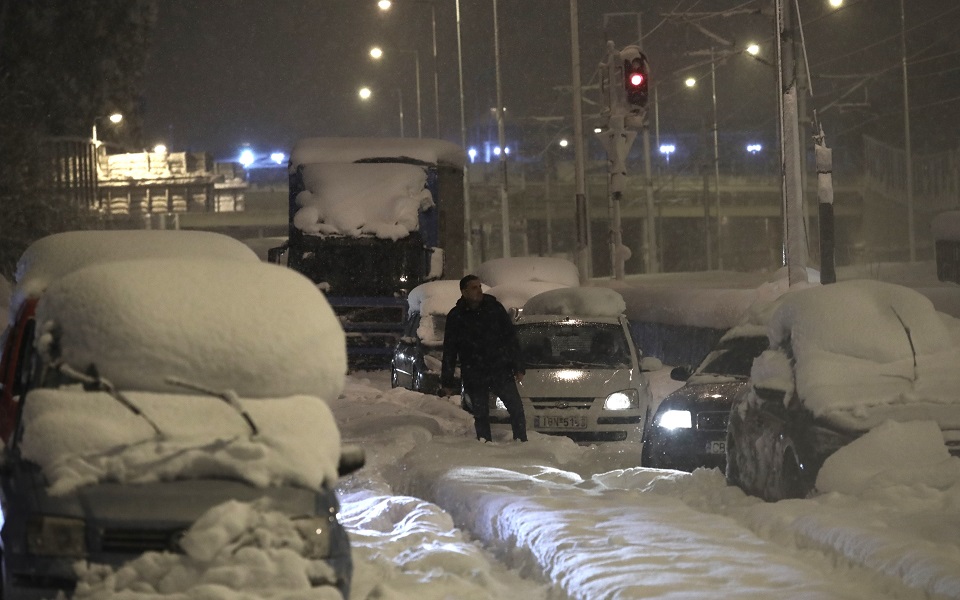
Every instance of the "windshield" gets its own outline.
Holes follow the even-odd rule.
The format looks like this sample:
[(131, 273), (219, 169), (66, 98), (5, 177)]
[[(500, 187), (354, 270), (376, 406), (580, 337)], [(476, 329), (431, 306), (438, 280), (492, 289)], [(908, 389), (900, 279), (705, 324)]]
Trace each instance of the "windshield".
[(764, 335), (755, 337), (743, 337), (733, 338), (724, 342), (714, 351), (710, 353), (697, 370), (696, 374), (720, 375), (746, 378), (749, 377), (754, 358), (760, 355), (768, 346), (768, 340)]
[(377, 296), (392, 295), (401, 289), (410, 290), (422, 283), (426, 275), (426, 250), (417, 232), (400, 240), (394, 240), (366, 237), (322, 237), (301, 235), (297, 236), (303, 245), (298, 247), (291, 237), (289, 265), (316, 282), (329, 284), (328, 292), (335, 296)]
[(587, 323), (574, 321), (555, 323), (532, 323), (518, 325), (517, 330), (523, 357), (529, 368), (583, 367), (618, 368), (631, 366), (630, 350), (623, 328), (618, 324)]

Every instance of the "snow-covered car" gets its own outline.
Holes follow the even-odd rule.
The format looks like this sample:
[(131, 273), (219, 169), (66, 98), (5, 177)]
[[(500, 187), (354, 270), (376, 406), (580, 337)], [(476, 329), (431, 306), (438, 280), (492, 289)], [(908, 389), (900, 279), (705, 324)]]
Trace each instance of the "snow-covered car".
[(27, 357), (31, 351), (35, 311), (39, 299), (50, 282), (86, 266), (108, 262), (148, 258), (204, 258), (248, 262), (255, 262), (257, 257), (253, 250), (234, 238), (215, 232), (170, 230), (84, 230), (63, 232), (46, 236), (35, 241), (25, 250), (17, 262), (13, 288), (10, 295), (9, 320), (3, 332), (0, 360), (0, 440), (7, 442), (16, 425), (17, 405), (29, 375)]
[(772, 313), (779, 304), (779, 297), (772, 300), (759, 299), (750, 305), (735, 325), (725, 332), (716, 345), (692, 372), (688, 366), (677, 366), (671, 372), (671, 379), (685, 382), (684, 386), (667, 395), (658, 405), (645, 436), (642, 465), (654, 468), (665, 468), (690, 471), (700, 467), (725, 469), (727, 428), (731, 404), (747, 384), (753, 360), (769, 347), (766, 326)]
[(54, 597), (60, 589), (70, 595), (77, 580), (77, 561), (116, 568), (148, 551), (182, 553), (181, 537), (195, 520), (212, 508), (231, 501), (264, 503), (294, 519), (302, 540), (292, 548), (304, 562), (303, 581), (349, 595), (352, 567), (349, 539), (338, 519), (337, 478), (363, 465), (362, 450), (342, 447), (338, 429), (325, 400), (339, 396), (347, 367), (342, 329), (321, 292), (299, 273), (255, 260), (249, 261), (202, 259), (148, 259), (95, 264), (50, 281), (38, 302), (25, 392), (18, 407), (21, 418), (3, 454), (0, 482), (3, 510), (2, 549), (4, 598)]
[(411, 291), (407, 298), (408, 308), (402, 336), (394, 349), (391, 366), (391, 385), (425, 393), (435, 394), (439, 391), (444, 327), (447, 314), (461, 296), (458, 280), (436, 280), (419, 285)]
[[(631, 340), (622, 297), (612, 289), (595, 287), (564, 287), (538, 294), (527, 301), (516, 320), (516, 327), (526, 371), (518, 387), (523, 403), (528, 430), (546, 434), (567, 436), (579, 443), (625, 441), (640, 442), (646, 422), (652, 410), (652, 396), (646, 372), (662, 368), (659, 359), (642, 356)], [(491, 398), (491, 423), (509, 423), (509, 416), (500, 398)], [(472, 405), (473, 399), (465, 398), (466, 406)]]
[(767, 329), (770, 347), (753, 362), (750, 384), (738, 395), (731, 410), (726, 447), (727, 458), (726, 475), (729, 482), (767, 500), (804, 497), (817, 490), (817, 477), (823, 465), (837, 450), (887, 422), (926, 422), (941, 432), (948, 451), (960, 457), (960, 324), (954, 317), (936, 311), (930, 300), (915, 290), (879, 281), (852, 280), (795, 291), (785, 295), (772, 315)]

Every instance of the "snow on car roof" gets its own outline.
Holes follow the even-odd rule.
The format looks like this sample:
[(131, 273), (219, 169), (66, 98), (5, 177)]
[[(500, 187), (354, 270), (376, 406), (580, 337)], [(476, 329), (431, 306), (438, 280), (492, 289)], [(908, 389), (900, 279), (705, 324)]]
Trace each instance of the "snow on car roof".
[[(960, 400), (955, 391), (960, 388), (960, 350), (951, 334), (954, 318), (936, 311), (929, 299), (916, 291), (899, 285), (870, 280), (853, 280), (799, 290), (785, 295), (770, 320), (768, 332), (772, 348), (780, 348), (792, 354), (797, 394), (815, 415), (837, 410), (851, 410), (921, 401), (937, 404), (957, 404)], [(782, 388), (784, 380), (789, 380), (789, 365), (768, 350), (754, 364), (752, 378), (759, 387)]]
[[(78, 388), (36, 389), (30, 392), (23, 406), (23, 435), (19, 446), (24, 458), (39, 465), (45, 474), (51, 495), (67, 494), (77, 487), (102, 481), (144, 483), (163, 480), (220, 477), (241, 479), (259, 487), (293, 484), (316, 490), (336, 482), (341, 439), (333, 415), (324, 401), (312, 396), (253, 399), (237, 399), (259, 431), (254, 435), (239, 411), (220, 398), (208, 395), (162, 394), (130, 392), (123, 394), (145, 416), (139, 416), (105, 392), (86, 392)], [(154, 422), (163, 437), (158, 437), (149, 422)]]
[(494, 259), (481, 263), (475, 273), (482, 282), (493, 287), (508, 283), (524, 281), (545, 282), (550, 282), (567, 286), (576, 286), (580, 284), (578, 271), (576, 265), (566, 259), (551, 257), (534, 257), (514, 257)]
[[(436, 280), (421, 284), (413, 289), (407, 297), (408, 311), (412, 313), (419, 313), (423, 315), (446, 315), (461, 297), (461, 292), (459, 288), (459, 280)], [(481, 289), (486, 293), (490, 290), (488, 286), (481, 284)]]
[(617, 317), (625, 313), (626, 307), (623, 297), (615, 290), (603, 287), (570, 287), (549, 290), (532, 297), (524, 304), (523, 309), (524, 314), (540, 314), (591, 317)]
[(15, 288), (10, 300), (11, 320), (25, 298), (39, 295), (53, 280), (91, 264), (145, 258), (206, 257), (226, 260), (257, 261), (256, 253), (240, 241), (219, 233), (200, 231), (166, 230), (92, 230), (88, 231), (68, 231), (47, 236), (32, 243), (18, 259), (15, 276)]
[(344, 333), (325, 297), (307, 278), (287, 268), (254, 260), (249, 262), (202, 259), (147, 259), (93, 265), (52, 282), (37, 306), (38, 349), (82, 372), (94, 364), (99, 373), (121, 390), (185, 393), (165, 380), (172, 376), (216, 390), (232, 389), (243, 397), (280, 397), (305, 394), (328, 400), (340, 394), (346, 369)]
[(301, 164), (324, 163), (348, 163), (362, 160), (407, 158), (429, 164), (448, 164), (461, 167), (465, 164), (466, 155), (461, 146), (440, 139), (402, 138), (323, 137), (304, 138), (296, 143), (291, 153), (290, 166), (294, 168)]
[(305, 189), (296, 196), (298, 209), (293, 218), (294, 227), (308, 234), (357, 236), (370, 235), (385, 239), (400, 239), (419, 229), (419, 212), (435, 206), (430, 192), (426, 187), (427, 174), (422, 166), (406, 164), (362, 163), (322, 163), (305, 165), (303, 172)]
[(523, 307), (529, 299), (543, 292), (559, 288), (568, 287), (560, 283), (541, 281), (519, 281), (517, 282), (507, 282), (490, 288), (485, 292), (494, 297), (507, 309), (514, 308), (518, 309)]

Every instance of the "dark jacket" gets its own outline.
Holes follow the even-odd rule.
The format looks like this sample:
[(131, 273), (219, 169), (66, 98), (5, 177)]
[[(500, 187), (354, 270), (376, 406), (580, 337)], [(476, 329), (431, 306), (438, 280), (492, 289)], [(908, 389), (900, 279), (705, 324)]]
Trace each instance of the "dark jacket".
[(495, 297), (484, 293), (478, 309), (470, 309), (462, 297), (447, 315), (445, 324), (441, 379), (442, 385), (449, 388), (455, 385), (454, 371), (459, 359), (462, 380), (469, 385), (493, 377), (507, 377), (524, 372), (517, 335), (512, 319), (503, 306)]

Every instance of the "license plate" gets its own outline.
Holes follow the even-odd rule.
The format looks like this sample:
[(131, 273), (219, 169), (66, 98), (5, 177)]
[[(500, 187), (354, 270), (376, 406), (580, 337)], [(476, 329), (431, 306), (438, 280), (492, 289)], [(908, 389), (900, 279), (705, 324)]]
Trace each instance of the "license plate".
[(582, 429), (587, 427), (587, 418), (584, 416), (534, 416), (534, 428), (555, 429)]
[(706, 452), (709, 454), (725, 454), (725, 441), (711, 441), (706, 444)]

